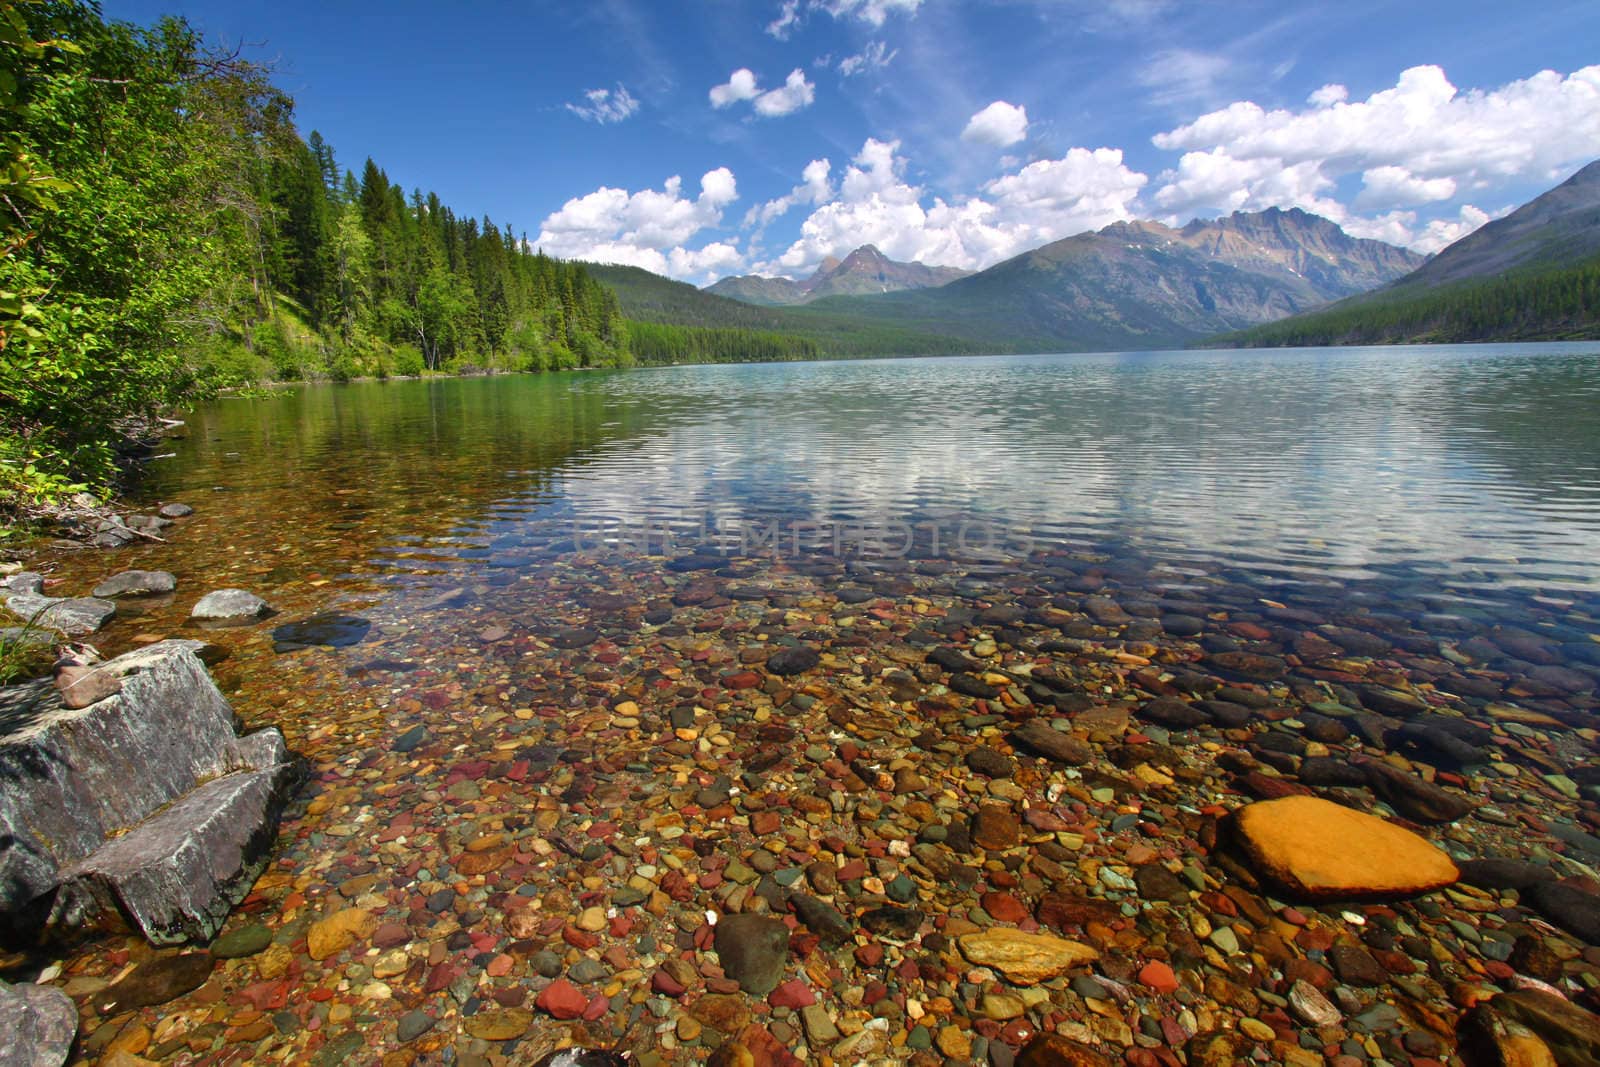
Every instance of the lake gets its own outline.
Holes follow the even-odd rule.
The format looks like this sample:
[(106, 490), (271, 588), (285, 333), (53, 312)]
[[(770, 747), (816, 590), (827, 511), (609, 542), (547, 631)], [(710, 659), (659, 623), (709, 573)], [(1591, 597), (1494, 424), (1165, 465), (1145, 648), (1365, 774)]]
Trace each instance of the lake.
[[(126, 604), (95, 642), (106, 653), (171, 633), (206, 637), (229, 653), (214, 673), (248, 723), (280, 725), (314, 775), (284, 824), (277, 857), (229, 928), (266, 925), (273, 948), (220, 972), (206, 998), (173, 1000), (157, 1037), (169, 1053), (374, 1062), (388, 1050), (528, 1060), (560, 1038), (609, 1045), (636, 1020), (655, 1063), (695, 1063), (725, 1038), (828, 1051), (837, 1063), (905, 1059), (934, 1040), (948, 1058), (999, 1063), (1040, 1029), (1111, 1048), (1174, 1046), (1213, 1030), (1277, 1063), (1297, 1023), (1211, 999), (1212, 974), (1287, 996), (1274, 968), (1251, 965), (1268, 908), (1307, 929), (1293, 944), (1367, 943), (1396, 975), (1429, 969), (1404, 989), (1448, 1024), (1422, 1036), (1357, 975), (1321, 1003), (1393, 1061), (1454, 1042), (1447, 988), (1509, 975), (1528, 929), (1557, 971), (1580, 950), (1526, 912), (1588, 937), (1591, 899), (1570, 887), (1518, 901), (1505, 890), (1600, 863), (1593, 742), (1600, 661), (1600, 344), (965, 358), (689, 368), (292, 388), (197, 409), (140, 492), (197, 509), (156, 543), (55, 561), (64, 593), (133, 566), (175, 571), (178, 593)], [(1506, 858), (1464, 888), (1406, 903), (1409, 863), (1367, 904), (1286, 907), (1219, 846), (1218, 817), (1245, 802), (1313, 790), (1418, 828), (1454, 861)], [(1135, 999), (1093, 1010), (1079, 981), (981, 1007), (983, 943), (964, 938), (994, 923), (1061, 932), (1101, 951), (1091, 973)], [(801, 922), (767, 962), (792, 978), (752, 1020), (731, 961), (763, 953), (705, 915), (786, 911), (793, 892)], [(186, 618), (200, 593), (234, 585), (261, 594), (279, 614), (245, 626), (197, 632)], [(306, 925), (338, 908), (358, 910), (377, 947), (307, 959)], [(1324, 828), (1334, 867), (1360, 885), (1375, 854)], [(102, 945), (68, 959), (67, 974), (96, 981), (117, 965)], [(287, 1012), (221, 1008), (265, 1004), (288, 963)], [(1058, 975), (1066, 965), (1029, 941), (1030, 964)], [(1194, 988), (1170, 1002), (1171, 962)]]

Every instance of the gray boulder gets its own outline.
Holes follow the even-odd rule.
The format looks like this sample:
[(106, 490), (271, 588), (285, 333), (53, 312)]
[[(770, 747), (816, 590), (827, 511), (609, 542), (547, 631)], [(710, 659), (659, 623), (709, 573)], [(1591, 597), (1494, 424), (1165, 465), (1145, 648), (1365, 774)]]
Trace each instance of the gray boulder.
[(55, 598), (29, 593), (19, 593), (6, 598), (6, 607), (8, 611), (34, 626), (52, 629), (69, 636), (78, 636), (97, 632), (116, 613), (116, 604), (108, 600), (92, 598)]
[(27, 983), (12, 985), (0, 980), (0, 1034), (4, 1035), (5, 1050), (2, 1061), (9, 1067), (59, 1067), (67, 1061), (78, 1027), (78, 1011), (72, 1000), (62, 991), (54, 987)]
[(40, 595), (43, 591), (44, 579), (41, 573), (24, 571), (11, 575), (0, 580), (0, 593), (11, 594), (22, 593)]
[(200, 620), (218, 620), (254, 618), (267, 614), (272, 610), (266, 601), (252, 593), (239, 589), (224, 589), (208, 593), (197, 602), (191, 612), (191, 617)]
[(94, 588), (93, 595), (99, 598), (156, 595), (169, 593), (175, 590), (177, 583), (175, 576), (169, 572), (156, 571), (131, 570), (122, 572), (107, 579)]
[(0, 927), (14, 939), (31, 939), (43, 932), (133, 926), (155, 944), (210, 939), (266, 863), (282, 809), (302, 772), (275, 728), (237, 738), (234, 713), (196, 655), (202, 643), (172, 639), (126, 654), (96, 668), (121, 678), (121, 690), (76, 711), (63, 706), (55, 687), (47, 682), (0, 689), (0, 891)]

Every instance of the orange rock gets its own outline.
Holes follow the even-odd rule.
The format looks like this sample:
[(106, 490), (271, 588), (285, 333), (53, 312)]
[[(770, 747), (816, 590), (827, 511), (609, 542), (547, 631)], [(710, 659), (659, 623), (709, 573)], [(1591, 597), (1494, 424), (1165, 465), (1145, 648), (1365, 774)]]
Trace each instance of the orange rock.
[(1420, 836), (1392, 823), (1313, 796), (1289, 796), (1247, 805), (1237, 813), (1237, 835), (1249, 859), (1258, 870), (1294, 894), (1319, 899), (1378, 895), (1404, 896), (1440, 888), (1457, 882), (1459, 871), (1446, 854)]

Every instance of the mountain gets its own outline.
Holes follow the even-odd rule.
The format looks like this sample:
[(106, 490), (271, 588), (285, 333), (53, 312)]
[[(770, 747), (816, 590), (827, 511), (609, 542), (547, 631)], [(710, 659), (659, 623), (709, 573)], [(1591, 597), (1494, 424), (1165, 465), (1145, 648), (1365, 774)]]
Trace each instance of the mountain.
[[(764, 307), (729, 299), (636, 267), (584, 263), (586, 274), (613, 290), (622, 313), (628, 320), (635, 353), (644, 362), (702, 361), (700, 357), (714, 357), (717, 362), (761, 361), (767, 351), (804, 352), (806, 358), (923, 354), (956, 354), (995, 350), (985, 341), (932, 333), (916, 327), (880, 321), (842, 311), (819, 311), (809, 307)], [(640, 330), (639, 325), (661, 326), (664, 330)]]
[(1085, 351), (1179, 346), (1213, 334), (1289, 316), (1395, 279), (1422, 264), (1422, 256), (1381, 242), (1350, 237), (1331, 221), (1297, 210), (1270, 210), (1212, 220), (1196, 220), (1181, 228), (1140, 221), (1120, 223), (1049, 244), (938, 288), (817, 301), (812, 307), (987, 342), (998, 348)]
[(1565, 182), (1500, 219), (1494, 220), (1441, 251), (1428, 263), (1401, 281), (1398, 286), (1434, 286), (1534, 267), (1551, 268), (1571, 266), (1600, 254), (1600, 159), (1585, 166)]
[(832, 296), (864, 295), (937, 287), (966, 276), (970, 273), (959, 269), (891, 260), (871, 244), (855, 249), (844, 260), (827, 257), (812, 276), (804, 281), (748, 275), (725, 278), (706, 288), (707, 292), (748, 303), (769, 306), (793, 306)]
[(1339, 302), (1329, 308), (1215, 339), (1222, 346), (1355, 344), (1592, 338), (1600, 335), (1600, 160), (1585, 166), (1565, 182), (1500, 219), (1492, 221), (1448, 247), (1414, 271), (1386, 287)]

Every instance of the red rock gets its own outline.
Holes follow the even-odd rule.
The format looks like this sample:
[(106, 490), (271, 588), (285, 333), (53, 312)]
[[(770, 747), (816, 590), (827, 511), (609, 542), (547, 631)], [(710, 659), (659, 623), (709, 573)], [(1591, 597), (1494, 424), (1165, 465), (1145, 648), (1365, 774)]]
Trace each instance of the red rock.
[(555, 1018), (561, 1020), (569, 1020), (578, 1018), (584, 1015), (589, 1006), (589, 1000), (578, 989), (565, 979), (556, 979), (539, 994), (535, 1001), (535, 1006)]
[(873, 941), (855, 948), (854, 956), (859, 965), (866, 967), (874, 967), (882, 963), (884, 956), (884, 950), (881, 944)]
[(653, 991), (666, 996), (676, 998), (685, 994), (686, 987), (665, 970), (659, 969), (653, 975), (651, 985)]
[(753, 671), (746, 670), (724, 676), (723, 683), (729, 690), (739, 690), (756, 688), (760, 685), (762, 680), (760, 675)]
[(803, 980), (796, 978), (780, 984), (768, 997), (769, 1004), (775, 1008), (799, 1009), (816, 1003), (815, 996)]
[(1179, 985), (1177, 978), (1170, 966), (1163, 961), (1150, 961), (1138, 973), (1138, 979), (1140, 983), (1162, 994), (1168, 994), (1176, 991)]
[(1029, 916), (1027, 910), (1015, 896), (1005, 892), (991, 891), (981, 895), (980, 904), (984, 911), (999, 922), (1018, 924)]

